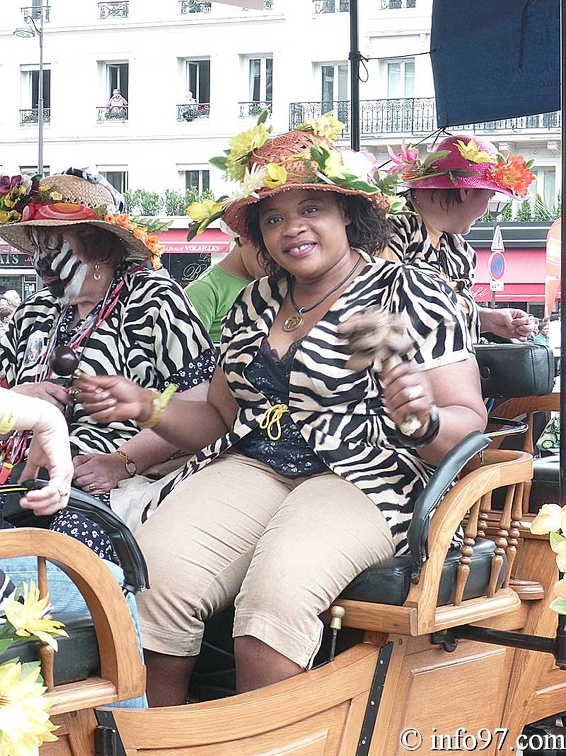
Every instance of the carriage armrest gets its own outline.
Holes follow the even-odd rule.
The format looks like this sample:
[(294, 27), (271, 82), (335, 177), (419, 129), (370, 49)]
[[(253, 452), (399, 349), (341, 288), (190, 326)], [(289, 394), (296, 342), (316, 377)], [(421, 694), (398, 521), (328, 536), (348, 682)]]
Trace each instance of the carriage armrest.
[[(134, 593), (149, 587), (149, 580), (147, 566), (142, 553), (133, 535), (123, 520), (107, 506), (101, 503), (95, 498), (79, 489), (71, 488), (70, 498), (68, 508), (86, 516), (101, 526), (109, 538), (115, 550), (124, 573), (124, 588)], [(16, 516), (10, 519), (12, 524), (34, 526), (34, 514), (22, 509)], [(21, 483), (21, 487), (42, 487), (47, 485), (47, 481), (37, 480)]]
[(430, 518), (458, 475), (470, 460), (489, 445), (490, 439), (482, 433), (475, 431), (467, 436), (448, 453), (429, 480), (425, 489), (417, 499), (407, 534), (408, 543), (417, 571), (428, 557), (428, 538)]

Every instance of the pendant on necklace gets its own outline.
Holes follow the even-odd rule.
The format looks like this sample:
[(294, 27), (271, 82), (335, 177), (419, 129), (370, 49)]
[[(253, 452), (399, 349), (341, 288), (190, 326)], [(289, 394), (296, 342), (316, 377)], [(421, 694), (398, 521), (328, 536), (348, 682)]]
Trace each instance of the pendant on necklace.
[(296, 312), (288, 317), (284, 322), (282, 327), (284, 332), (291, 332), (296, 330), (303, 325), (304, 321), (301, 312)]

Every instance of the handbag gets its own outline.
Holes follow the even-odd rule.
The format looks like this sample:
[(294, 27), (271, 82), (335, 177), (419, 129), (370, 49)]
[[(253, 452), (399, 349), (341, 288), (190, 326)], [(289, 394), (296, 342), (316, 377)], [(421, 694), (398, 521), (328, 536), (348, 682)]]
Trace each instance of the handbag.
[(551, 346), (526, 342), (521, 343), (487, 344), (475, 344), (474, 349), (480, 372), (482, 395), (486, 398), (508, 398), (528, 396), (540, 396), (552, 393), (555, 379), (555, 365), (553, 351)]

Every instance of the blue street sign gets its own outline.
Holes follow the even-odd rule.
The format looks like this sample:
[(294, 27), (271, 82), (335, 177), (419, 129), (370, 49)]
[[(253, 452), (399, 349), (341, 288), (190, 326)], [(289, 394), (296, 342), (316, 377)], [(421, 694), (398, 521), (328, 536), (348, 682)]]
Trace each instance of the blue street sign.
[(494, 251), (490, 256), (488, 262), (488, 269), (491, 280), (501, 280), (505, 273), (506, 264), (504, 254), (499, 251)]

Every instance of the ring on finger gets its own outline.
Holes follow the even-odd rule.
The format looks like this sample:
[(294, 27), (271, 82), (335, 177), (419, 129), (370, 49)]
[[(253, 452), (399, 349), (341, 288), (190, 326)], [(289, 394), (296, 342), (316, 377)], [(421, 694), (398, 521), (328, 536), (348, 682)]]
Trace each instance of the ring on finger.
[(68, 395), (70, 399), (74, 402), (77, 398), (80, 392), (78, 388), (75, 387), (71, 387), (68, 391)]
[(409, 390), (408, 395), (408, 401), (414, 401), (420, 398), (424, 395), (424, 391), (421, 385), (415, 385)]
[(60, 489), (58, 489), (58, 493), (61, 498), (62, 498), (66, 497), (69, 493), (70, 492)]
[(401, 433), (406, 436), (412, 436), (422, 425), (419, 419), (414, 414), (410, 413), (404, 419), (402, 423), (398, 426)]
[(86, 486), (86, 490), (90, 492), (94, 491), (96, 489), (96, 485), (93, 481)]

